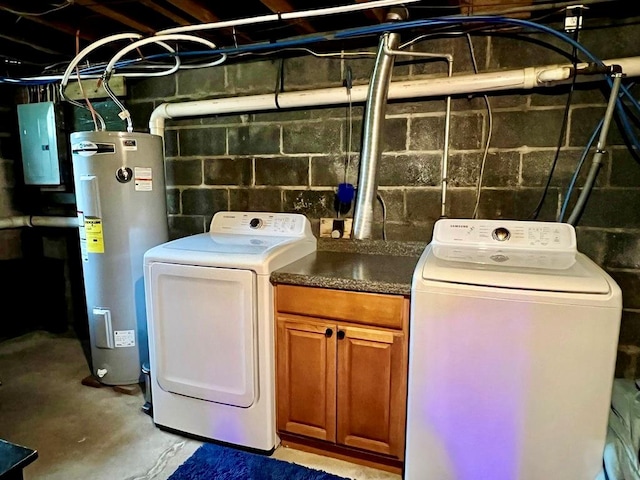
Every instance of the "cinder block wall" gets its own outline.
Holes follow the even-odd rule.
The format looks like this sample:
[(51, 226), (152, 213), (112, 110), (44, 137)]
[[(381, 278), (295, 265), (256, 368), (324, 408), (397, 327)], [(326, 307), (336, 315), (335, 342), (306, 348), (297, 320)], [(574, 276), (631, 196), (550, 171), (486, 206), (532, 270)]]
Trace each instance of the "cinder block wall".
[[(317, 226), (320, 217), (332, 217), (335, 186), (344, 180), (348, 148), (349, 117), (347, 106), (335, 107), (212, 116), (168, 121), (166, 127), (166, 165), (170, 230), (173, 238), (207, 230), (212, 215), (219, 210), (261, 210), (305, 213)], [(529, 219), (540, 198), (559, 139), (568, 90), (567, 86), (531, 91), (514, 91), (489, 94), (492, 111), (492, 135), (479, 208), (479, 218)], [(628, 152), (615, 124), (611, 129), (605, 163), (578, 229), (579, 248), (610, 272), (624, 290), (624, 310), (617, 375), (632, 378), (640, 375), (640, 187), (640, 165)], [(387, 109), (384, 146), (379, 175), (379, 191), (387, 206), (387, 235), (390, 240), (429, 240), (433, 224), (440, 214), (440, 184), (445, 104), (444, 98), (391, 102)], [(280, 66), (279, 60), (255, 60), (203, 70), (183, 71), (171, 77), (150, 79), (131, 84), (128, 105), (134, 116), (136, 130), (147, 131), (150, 112), (160, 103), (274, 92)], [(471, 217), (474, 208), (478, 175), (489, 126), (489, 115), (481, 95), (454, 97), (451, 128), (448, 217)], [(599, 83), (576, 85), (558, 165), (538, 220), (555, 221), (575, 166), (592, 131), (604, 112), (607, 91), (601, 92)], [(565, 56), (540, 44), (545, 41), (559, 48), (560, 42), (546, 35), (523, 35), (516, 39), (507, 34), (472, 36), (479, 70), (484, 71), (568, 62)], [(284, 60), (284, 91), (341, 85), (349, 66), (357, 82), (367, 82), (374, 60), (319, 58), (309, 55)], [(582, 31), (580, 41), (602, 59), (640, 55), (639, 26), (609, 26), (600, 20), (604, 27)], [(473, 72), (466, 38), (434, 38), (414, 46), (415, 50), (454, 54), (454, 74)], [(393, 79), (422, 77), (446, 72), (446, 64), (435, 62), (396, 63)], [(352, 112), (353, 138), (347, 181), (356, 184), (363, 105), (354, 105)], [(381, 238), (381, 214), (378, 208), (375, 236)], [(580, 319), (576, 319), (576, 335), (580, 335)]]

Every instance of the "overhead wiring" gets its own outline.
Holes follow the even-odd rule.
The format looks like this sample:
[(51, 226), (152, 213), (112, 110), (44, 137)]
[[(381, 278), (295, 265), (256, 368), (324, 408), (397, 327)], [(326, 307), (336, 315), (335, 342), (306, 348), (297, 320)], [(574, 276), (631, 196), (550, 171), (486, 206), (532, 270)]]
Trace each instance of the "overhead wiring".
[[(565, 142), (565, 138), (573, 95), (577, 77), (577, 50), (574, 46), (572, 55), (574, 72), (565, 104), (564, 112), (558, 140), (554, 156), (549, 171), (543, 192), (535, 208), (530, 217), (535, 220), (538, 218), (543, 206), (551, 184), (554, 173), (558, 163), (562, 146)], [(578, 43), (580, 29), (576, 28), (573, 39)]]
[[(118, 61), (128, 53), (143, 46), (154, 43), (174, 52), (176, 51), (165, 42), (168, 41), (188, 41), (202, 44), (213, 50), (216, 49), (216, 45), (211, 41), (191, 35), (181, 34), (172, 34), (159, 37), (149, 37), (140, 39), (126, 46), (113, 56), (105, 68), (102, 78), (104, 88), (109, 96), (121, 111), (119, 117), (127, 122), (127, 131), (132, 132), (133, 126), (130, 113), (109, 87), (109, 80), (115, 68)], [(179, 69), (180, 65), (180, 57), (176, 54), (175, 58), (176, 64), (166, 72), (156, 72), (144, 76), (155, 76), (173, 73)], [(219, 58), (203, 66), (211, 67), (220, 64), (226, 60), (226, 55), (222, 54)], [(130, 74), (136, 76), (141, 74)]]

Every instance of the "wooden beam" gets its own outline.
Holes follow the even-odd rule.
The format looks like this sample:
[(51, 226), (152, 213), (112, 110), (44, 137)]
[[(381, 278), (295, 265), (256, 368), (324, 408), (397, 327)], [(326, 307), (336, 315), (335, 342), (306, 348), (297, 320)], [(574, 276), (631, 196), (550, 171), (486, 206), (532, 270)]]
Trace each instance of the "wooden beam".
[[(368, 18), (372, 20), (376, 23), (383, 23), (386, 18), (386, 13), (385, 9), (379, 8), (363, 10), (364, 15)], [(370, 0), (354, 0), (358, 3), (365, 3)]]
[(33, 49), (43, 53), (60, 56), (64, 56), (65, 55), (61, 52), (54, 50), (48, 48), (34, 43), (30, 40), (26, 40), (19, 38), (14, 37), (0, 33), (0, 38), (17, 44), (27, 46)]
[[(212, 23), (222, 20), (214, 12), (194, 0), (167, 0), (167, 2), (194, 18), (203, 23)], [(246, 41), (252, 41), (249, 36), (237, 30), (235, 32), (236, 36)], [(225, 33), (230, 36), (232, 29), (228, 28)]]
[(205, 7), (193, 0), (166, 0), (172, 5), (203, 23), (211, 23), (219, 21), (221, 19), (209, 9)]
[[(516, 7), (531, 6), (534, 0), (460, 0), (461, 15), (488, 15), (493, 14)], [(530, 17), (530, 13), (524, 12), (514, 14), (508, 14), (509, 17), (526, 18)]]
[[(294, 9), (288, 0), (260, 0), (262, 4), (275, 13), (284, 13), (293, 12)], [(301, 19), (293, 19), (286, 22), (291, 23), (298, 33), (306, 34), (313, 33), (317, 31), (307, 20)]]
[(139, 4), (140, 3), (149, 8), (153, 10), (167, 18), (175, 22), (176, 24), (184, 26), (186, 25), (190, 25), (191, 22), (169, 10), (163, 7), (153, 0), (139, 0)]
[(96, 0), (76, 0), (76, 4), (84, 7), (122, 24), (132, 28), (137, 31), (147, 34), (151, 34), (155, 33), (155, 29), (142, 23), (129, 18), (129, 17), (104, 5), (99, 4)]
[[(50, 20), (45, 20), (40, 16), (29, 15), (20, 17), (23, 20), (25, 20), (40, 24), (49, 28), (75, 37), (78, 30), (66, 24)], [(88, 41), (92, 41), (96, 40), (96, 36), (80, 31), (79, 37)], [(0, 9), (15, 9), (11, 7), (3, 2), (0, 2)]]

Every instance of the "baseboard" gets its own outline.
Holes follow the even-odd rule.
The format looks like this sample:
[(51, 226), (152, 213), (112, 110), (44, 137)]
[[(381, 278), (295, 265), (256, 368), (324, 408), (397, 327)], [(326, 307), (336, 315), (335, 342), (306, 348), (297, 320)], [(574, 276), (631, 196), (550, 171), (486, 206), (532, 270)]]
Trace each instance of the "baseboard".
[(400, 475), (402, 474), (404, 462), (400, 460), (371, 453), (327, 442), (307, 438), (283, 432), (277, 432), (281, 440), (281, 445), (298, 450), (330, 457), (369, 467), (375, 468)]

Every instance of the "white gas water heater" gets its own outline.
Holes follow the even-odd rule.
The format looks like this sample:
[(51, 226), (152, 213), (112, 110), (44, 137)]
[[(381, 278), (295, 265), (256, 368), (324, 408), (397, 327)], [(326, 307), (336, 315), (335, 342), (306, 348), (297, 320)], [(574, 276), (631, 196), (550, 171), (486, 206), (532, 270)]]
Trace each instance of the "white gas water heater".
[(141, 133), (99, 131), (73, 132), (71, 138), (74, 181), (78, 214), (84, 286), (88, 313), (93, 375), (104, 385), (125, 385), (138, 383), (141, 375), (141, 364), (148, 362), (148, 351), (143, 272), (143, 256), (145, 251), (168, 240), (163, 153), (163, 144), (160, 136)]

